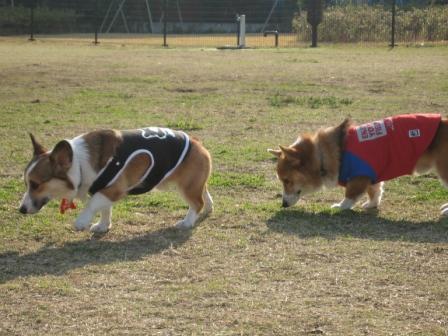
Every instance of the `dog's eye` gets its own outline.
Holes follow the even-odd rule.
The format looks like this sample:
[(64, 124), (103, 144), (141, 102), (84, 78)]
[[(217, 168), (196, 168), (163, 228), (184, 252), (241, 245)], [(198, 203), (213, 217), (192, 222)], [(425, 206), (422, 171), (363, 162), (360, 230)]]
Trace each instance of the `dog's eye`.
[(288, 185), (289, 183), (290, 185), (290, 180), (286, 179), (283, 180), (284, 184)]
[(39, 186), (39, 184), (38, 183), (34, 181), (30, 181), (30, 186), (31, 190), (36, 190)]

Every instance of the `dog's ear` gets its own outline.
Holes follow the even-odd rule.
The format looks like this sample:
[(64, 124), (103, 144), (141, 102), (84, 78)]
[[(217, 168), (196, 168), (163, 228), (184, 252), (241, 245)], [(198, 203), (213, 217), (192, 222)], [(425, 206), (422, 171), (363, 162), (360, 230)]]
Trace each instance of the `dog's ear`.
[(287, 156), (296, 156), (297, 152), (296, 149), (293, 148), (280, 145), (279, 146), (279, 147), (281, 151), (282, 152)]
[(349, 116), (348, 118), (344, 119), (344, 121), (336, 128), (339, 129), (339, 130), (344, 132), (351, 126), (352, 122)]
[(352, 124), (352, 122), (350, 118), (346, 118), (340, 125), (335, 128), (333, 133), (335, 137), (335, 140), (341, 148), (344, 146), (344, 140), (349, 128)]
[(304, 160), (303, 150), (298, 151), (297, 149), (290, 147), (279, 146), (282, 152), (282, 155), (287, 159), (289, 164), (294, 168), (296, 169), (300, 169), (303, 165), (305, 161)]
[(71, 146), (69, 142), (64, 139), (57, 144), (53, 150), (50, 155), (50, 161), (56, 174), (62, 173), (66, 173), (70, 168), (72, 164), (73, 156), (73, 151)]
[(295, 160), (299, 161), (299, 154), (297, 150), (295, 148), (279, 145), (279, 147), (284, 156), (289, 159), (292, 160), (297, 161)]
[(48, 151), (37, 141), (32, 133), (29, 133), (33, 147), (33, 155), (36, 156), (40, 155)]
[(279, 158), (280, 157), (282, 152), (281, 151), (281, 150), (268, 149), (266, 150), (277, 158)]

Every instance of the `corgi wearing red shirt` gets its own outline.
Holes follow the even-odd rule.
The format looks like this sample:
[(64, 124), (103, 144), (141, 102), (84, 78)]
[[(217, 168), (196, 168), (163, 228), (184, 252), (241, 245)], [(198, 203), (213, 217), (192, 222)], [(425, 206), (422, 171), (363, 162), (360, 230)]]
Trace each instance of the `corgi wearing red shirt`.
[[(301, 136), (290, 146), (280, 146), (279, 150), (268, 149), (277, 159), (277, 174), (283, 185), (283, 206), (288, 207), (295, 204), (301, 196), (325, 187), (341, 186), (345, 187), (345, 198), (339, 203), (333, 205), (334, 208), (351, 209), (366, 192), (369, 199), (363, 204), (363, 208), (374, 208), (379, 206), (383, 192), (383, 182), (401, 176), (416, 173), (423, 173), (433, 170), (446, 185), (448, 185), (448, 119), (442, 119), (439, 114), (410, 114), (391, 117), (357, 126), (353, 125), (348, 119), (338, 126), (321, 130), (314, 134)], [(448, 203), (441, 206), (441, 215), (448, 215)]]

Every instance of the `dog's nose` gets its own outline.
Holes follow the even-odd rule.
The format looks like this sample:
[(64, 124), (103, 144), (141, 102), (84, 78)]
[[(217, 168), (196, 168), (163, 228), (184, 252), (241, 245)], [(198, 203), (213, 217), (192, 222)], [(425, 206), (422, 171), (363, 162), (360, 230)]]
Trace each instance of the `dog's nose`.
[(23, 214), (26, 214), (27, 212), (27, 208), (23, 205), (19, 208), (19, 212)]
[(283, 199), (282, 203), (282, 207), (285, 208), (289, 207), (289, 204)]

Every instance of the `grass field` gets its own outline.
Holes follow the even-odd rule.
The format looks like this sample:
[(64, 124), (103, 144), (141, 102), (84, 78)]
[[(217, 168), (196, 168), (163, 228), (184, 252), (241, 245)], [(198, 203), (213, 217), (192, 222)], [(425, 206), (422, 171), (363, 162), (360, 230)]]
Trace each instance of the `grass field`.
[[(398, 48), (392, 51), (385, 48), (332, 47), (268, 50), (161, 49), (132, 44), (106, 44), (98, 46), (49, 40), (32, 43), (3, 38), (0, 45), (0, 335), (434, 335), (448, 335), (448, 219), (439, 219), (439, 205), (448, 201), (448, 194), (433, 176), (403, 177), (387, 184), (382, 208), (376, 213), (356, 210), (342, 213), (330, 209), (330, 205), (343, 197), (341, 188), (319, 193), (302, 200), (294, 208), (281, 209), (280, 187), (267, 148), (293, 142), (297, 133), (335, 124), (350, 115), (357, 123), (404, 112), (448, 112), (448, 47)], [(132, 128), (153, 125), (181, 128), (202, 140), (213, 156), (214, 170), (209, 186), (216, 205), (214, 214), (192, 231), (177, 231), (171, 226), (185, 214), (186, 206), (176, 193), (156, 192), (138, 197), (131, 197), (114, 208), (114, 227), (101, 238), (73, 231), (72, 224), (79, 209), (60, 216), (55, 200), (35, 216), (22, 216), (16, 211), (24, 190), (22, 172), (32, 153), (27, 131), (32, 131), (49, 148), (59, 139), (102, 127)]]

